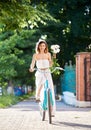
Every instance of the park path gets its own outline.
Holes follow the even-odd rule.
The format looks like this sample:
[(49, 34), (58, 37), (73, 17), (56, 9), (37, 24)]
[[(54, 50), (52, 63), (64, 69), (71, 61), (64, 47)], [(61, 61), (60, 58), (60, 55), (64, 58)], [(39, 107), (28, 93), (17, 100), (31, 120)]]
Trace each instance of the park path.
[(0, 130), (91, 130), (91, 108), (78, 108), (70, 106), (65, 104), (61, 101), (56, 101), (57, 107), (56, 116), (52, 118), (52, 124), (49, 124), (48, 122), (48, 118), (46, 115), (46, 119), (45, 121), (41, 121), (40, 116), (39, 110), (38, 103), (37, 103), (33, 100), (26, 100), (24, 101), (17, 103), (19, 104), (14, 105), (11, 107), (4, 109), (0, 109)]

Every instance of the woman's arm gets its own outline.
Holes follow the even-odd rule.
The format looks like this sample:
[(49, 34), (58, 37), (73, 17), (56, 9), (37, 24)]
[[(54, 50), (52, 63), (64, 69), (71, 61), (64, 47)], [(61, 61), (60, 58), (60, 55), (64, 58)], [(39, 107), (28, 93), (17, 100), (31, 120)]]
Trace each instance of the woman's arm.
[(48, 53), (48, 58), (50, 66), (51, 68), (53, 64), (53, 62), (51, 57), (51, 53)]
[(33, 72), (36, 60), (36, 54), (34, 54), (32, 58), (32, 61), (30, 65), (29, 71), (32, 72)]

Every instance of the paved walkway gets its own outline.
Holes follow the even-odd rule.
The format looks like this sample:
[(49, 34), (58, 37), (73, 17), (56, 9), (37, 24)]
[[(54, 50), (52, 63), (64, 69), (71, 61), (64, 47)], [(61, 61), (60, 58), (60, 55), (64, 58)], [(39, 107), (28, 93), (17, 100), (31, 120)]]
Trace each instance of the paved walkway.
[(41, 121), (40, 116), (38, 105), (39, 104), (34, 102), (34, 101), (27, 100), (22, 102), (21, 102), (9, 108), (5, 109), (0, 109), (0, 130), (91, 130), (91, 108), (77, 108), (70, 106), (64, 104), (64, 103), (60, 101), (56, 101), (57, 107), (57, 109), (56, 116), (52, 118), (52, 124), (49, 124), (48, 122), (48, 118), (46, 114), (46, 119), (45, 121)]

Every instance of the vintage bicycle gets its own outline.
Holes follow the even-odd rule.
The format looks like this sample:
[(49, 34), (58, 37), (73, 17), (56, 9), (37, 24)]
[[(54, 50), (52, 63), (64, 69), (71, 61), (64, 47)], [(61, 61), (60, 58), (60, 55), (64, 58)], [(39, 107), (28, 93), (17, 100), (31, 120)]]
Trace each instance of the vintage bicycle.
[(53, 118), (52, 112), (52, 108), (54, 104), (52, 92), (51, 87), (49, 85), (48, 80), (46, 74), (47, 73), (52, 73), (57, 70), (64, 70), (64, 69), (60, 67), (56, 67), (51, 71), (43, 71), (40, 69), (36, 68), (33, 70), (36, 70), (40, 72), (45, 74), (46, 82), (45, 80), (43, 91), (43, 100), (41, 101), (40, 99), (39, 105), (40, 113), (42, 121), (46, 120), (45, 119), (46, 111), (48, 111), (49, 124), (53, 123), (52, 122), (52, 116)]

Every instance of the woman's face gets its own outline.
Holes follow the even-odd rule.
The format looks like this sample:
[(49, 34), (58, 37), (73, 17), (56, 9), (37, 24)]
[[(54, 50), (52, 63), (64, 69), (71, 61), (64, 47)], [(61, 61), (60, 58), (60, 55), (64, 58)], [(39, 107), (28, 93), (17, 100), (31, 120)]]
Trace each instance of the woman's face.
[(41, 43), (39, 46), (39, 50), (42, 51), (43, 51), (47, 48), (46, 47), (45, 43)]

